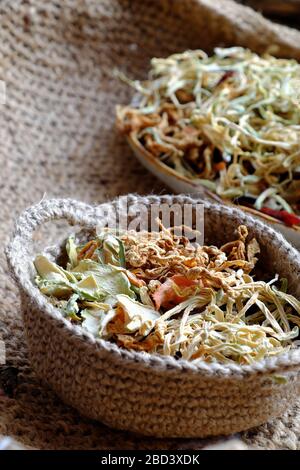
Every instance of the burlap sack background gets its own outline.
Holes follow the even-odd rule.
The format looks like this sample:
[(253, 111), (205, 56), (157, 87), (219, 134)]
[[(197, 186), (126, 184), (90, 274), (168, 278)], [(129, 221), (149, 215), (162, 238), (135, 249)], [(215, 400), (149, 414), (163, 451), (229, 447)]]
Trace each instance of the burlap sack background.
[[(61, 1), (35, 0), (3, 0), (0, 5), (0, 79), (5, 80), (7, 89), (7, 101), (0, 109), (0, 308), (1, 333), (6, 345), (8, 369), (1, 368), (0, 375), (0, 405), (0, 433), (12, 436), (27, 446), (56, 449), (179, 449), (200, 448), (208, 442), (201, 441), (157, 440), (135, 436), (108, 429), (101, 425), (82, 418), (74, 411), (62, 404), (50, 390), (40, 384), (27, 361), (26, 348), (18, 306), (18, 292), (8, 276), (3, 251), (12, 227), (14, 217), (25, 207), (45, 196), (70, 196), (90, 202), (101, 202), (105, 199), (134, 191), (139, 193), (160, 192), (165, 189), (137, 163), (122, 138), (117, 135), (113, 127), (115, 104), (128, 102), (130, 91), (113, 76), (113, 70), (117, 67), (133, 77), (145, 75), (149, 59), (153, 56), (164, 56), (172, 52), (199, 47), (208, 49), (221, 44), (240, 44), (261, 52), (271, 44), (277, 44), (281, 55), (300, 59), (300, 33), (270, 23), (254, 12), (229, 0), (69, 0)], [(250, 447), (300, 449), (300, 403), (280, 419), (243, 434), (242, 438)], [(62, 227), (48, 226), (46, 234), (49, 241), (62, 231)]]

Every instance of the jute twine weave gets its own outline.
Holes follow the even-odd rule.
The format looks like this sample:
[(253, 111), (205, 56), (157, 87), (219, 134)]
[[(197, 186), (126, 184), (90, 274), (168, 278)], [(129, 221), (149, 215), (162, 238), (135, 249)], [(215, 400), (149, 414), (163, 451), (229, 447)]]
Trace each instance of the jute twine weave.
[[(271, 44), (278, 44), (278, 53), (290, 57), (300, 58), (299, 33), (270, 23), (254, 12), (227, 0), (185, 0), (129, 1), (106, 0), (25, 1), (12, 0), (0, 2), (0, 79), (5, 80), (7, 89), (7, 103), (1, 106), (0, 121), (1, 150), (0, 227), (1, 247), (7, 243), (14, 217), (25, 207), (40, 200), (46, 191), (48, 197), (73, 197), (84, 201), (96, 203), (132, 191), (143, 193), (163, 191), (162, 187), (135, 161), (126, 145), (113, 129), (114, 104), (128, 102), (131, 92), (113, 77), (112, 71), (116, 66), (133, 77), (143, 77), (152, 56), (164, 56), (172, 52), (199, 47), (209, 49), (216, 45), (244, 45), (260, 52)], [(182, 440), (143, 438), (119, 431), (113, 431), (100, 424), (81, 417), (72, 409), (66, 406), (46, 387), (40, 384), (29, 363), (20, 313), (19, 295), (9, 275), (1, 248), (0, 259), (0, 299), (1, 331), (6, 344), (8, 370), (1, 369), (0, 380), (5, 392), (0, 393), (0, 433), (13, 436), (27, 445), (37, 448), (80, 448), (125, 449), (142, 448), (151, 449), (200, 448), (205, 444), (200, 440)], [(299, 448), (299, 405), (297, 404), (282, 417), (241, 435), (249, 445), (262, 448)], [(43, 240), (52, 243), (65, 227), (61, 225), (45, 227)]]
[[(7, 249), (9, 265), (19, 287), (22, 298), (22, 308), (31, 361), (39, 376), (50, 385), (64, 401), (77, 408), (83, 415), (100, 420), (110, 426), (158, 437), (204, 437), (235, 433), (263, 423), (272, 417), (282, 414), (288, 406), (294, 402), (300, 389), (300, 349), (262, 360), (246, 366), (234, 364), (206, 363), (200, 360), (191, 361), (179, 360), (169, 356), (154, 355), (125, 350), (107, 341), (98, 340), (79, 326), (73, 326), (51, 305), (34, 284), (32, 234), (42, 225), (53, 220), (65, 220), (72, 225), (80, 225), (95, 235), (97, 225), (107, 215), (117, 211), (119, 217), (123, 217), (142, 204), (147, 209), (150, 217), (151, 205), (193, 205), (195, 221), (196, 201), (188, 196), (164, 196), (138, 197), (130, 195), (111, 204), (105, 203), (94, 208), (86, 204), (63, 199), (44, 201), (26, 211), (18, 220), (13, 238)], [(232, 240), (238, 226), (242, 224), (248, 227), (250, 239), (255, 237), (261, 248), (261, 266), (265, 273), (278, 273), (279, 277), (287, 278), (290, 291), (299, 297), (300, 254), (272, 229), (237, 210), (205, 202), (204, 225), (205, 244), (219, 245)]]

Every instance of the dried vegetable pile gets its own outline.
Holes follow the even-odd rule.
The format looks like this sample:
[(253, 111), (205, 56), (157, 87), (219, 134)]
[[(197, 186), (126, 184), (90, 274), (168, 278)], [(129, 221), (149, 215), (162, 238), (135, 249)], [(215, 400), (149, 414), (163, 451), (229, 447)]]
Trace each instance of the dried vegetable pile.
[(245, 226), (238, 227), (237, 239), (220, 247), (194, 245), (184, 236), (175, 235), (173, 230), (160, 226), (160, 232), (142, 232), (128, 231), (117, 234), (105, 229), (95, 238), (82, 245), (77, 245), (73, 236), (68, 239), (66, 246), (68, 261), (67, 266), (59, 266), (44, 255), (37, 255), (34, 262), (37, 273), (36, 284), (44, 295), (73, 323), (79, 324), (97, 337), (117, 343), (120, 347), (192, 360), (200, 358), (206, 361), (233, 362), (247, 364), (267, 356), (276, 355), (294, 346), (293, 340), (299, 336), (300, 316), (300, 302), (287, 292), (286, 280), (278, 280), (278, 275), (268, 282), (257, 280), (251, 275), (260, 253), (259, 245), (255, 239), (248, 240), (248, 232)]
[(175, 170), (179, 174), (203, 185), (222, 199), (237, 202), (279, 219), (287, 225), (296, 227), (300, 224), (300, 64), (294, 60), (279, 59), (267, 54), (260, 56), (242, 47), (216, 48), (211, 58), (202, 50), (188, 51), (162, 59), (152, 58), (148, 80), (141, 82), (120, 76), (139, 93), (136, 105), (117, 107), (117, 125), (121, 132), (136, 139), (152, 156)]

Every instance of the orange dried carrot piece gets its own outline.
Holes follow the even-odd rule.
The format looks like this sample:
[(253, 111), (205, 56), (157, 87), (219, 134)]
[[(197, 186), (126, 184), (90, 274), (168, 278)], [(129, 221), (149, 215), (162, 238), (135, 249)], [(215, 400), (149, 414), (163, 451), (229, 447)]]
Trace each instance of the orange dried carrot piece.
[(199, 284), (199, 282), (189, 279), (182, 275), (177, 274), (169, 278), (153, 293), (153, 298), (157, 311), (161, 306), (165, 307), (169, 307), (177, 304), (183, 301), (191, 295), (191, 288), (192, 288)]
[(220, 161), (222, 162), (216, 163), (214, 165), (214, 169), (217, 171), (221, 171), (226, 169), (226, 163), (224, 161)]
[(91, 240), (84, 246), (78, 254), (78, 258), (79, 260), (84, 259), (88, 259), (92, 257), (94, 253), (98, 246), (98, 242), (95, 240)]
[(126, 274), (128, 278), (131, 283), (132, 284), (137, 287), (141, 287), (145, 285), (146, 285), (145, 281), (141, 279), (138, 279), (136, 275), (132, 272), (128, 270), (126, 270)]

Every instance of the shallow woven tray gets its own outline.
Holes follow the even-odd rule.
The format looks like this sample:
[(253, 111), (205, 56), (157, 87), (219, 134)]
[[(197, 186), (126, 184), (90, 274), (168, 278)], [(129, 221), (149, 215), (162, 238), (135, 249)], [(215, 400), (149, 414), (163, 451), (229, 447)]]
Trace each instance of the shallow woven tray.
[[(34, 269), (32, 261), (34, 254), (32, 239), (34, 231), (43, 224), (54, 219), (66, 219), (71, 225), (78, 224), (92, 234), (98, 222), (108, 209), (116, 207), (116, 201), (95, 207), (74, 201), (61, 199), (44, 201), (24, 212), (17, 222), (13, 238), (7, 249), (8, 263), (21, 292), (24, 321), (31, 360), (39, 376), (50, 385), (63, 400), (75, 407), (84, 415), (101, 421), (113, 427), (135, 431), (147, 435), (175, 437), (201, 437), (238, 432), (263, 423), (271, 417), (280, 415), (296, 399), (300, 384), (300, 349), (247, 366), (214, 364), (208, 364), (198, 360), (192, 362), (120, 349), (116, 345), (93, 337), (79, 326), (72, 325), (47, 300), (33, 284)], [(250, 237), (256, 237), (261, 246), (261, 265), (265, 272), (272, 272), (288, 279), (290, 292), (300, 296), (299, 284), (300, 264), (299, 253), (272, 229), (236, 209), (218, 206), (205, 201), (205, 241), (217, 245), (233, 239), (235, 229), (241, 224), (247, 225)], [(126, 199), (129, 207), (139, 201), (149, 207), (154, 203), (196, 204), (199, 200), (186, 196), (137, 197), (130, 196)], [(278, 383), (277, 376), (285, 377), (286, 383)]]

